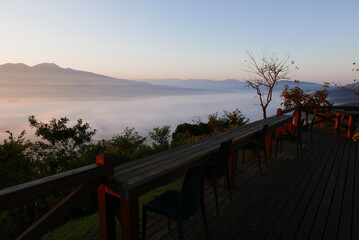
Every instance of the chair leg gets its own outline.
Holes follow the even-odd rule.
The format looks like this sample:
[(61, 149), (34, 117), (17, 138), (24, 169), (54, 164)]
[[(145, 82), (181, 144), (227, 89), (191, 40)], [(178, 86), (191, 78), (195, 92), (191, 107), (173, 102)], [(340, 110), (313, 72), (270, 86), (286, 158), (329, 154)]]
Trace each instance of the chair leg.
[(264, 151), (264, 155), (265, 165), (267, 169), (268, 167), (267, 158), (266, 153), (266, 149), (264, 146), (263, 153)]
[(310, 140), (312, 146), (313, 144), (313, 130), (311, 127), (310, 134)]
[(184, 239), (183, 232), (183, 222), (182, 221), (178, 221), (178, 228), (179, 240), (183, 240)]
[(296, 141), (296, 146), (297, 156), (298, 158), (300, 154), (299, 145), (299, 141)]
[(258, 159), (259, 170), (259, 174), (261, 174), (261, 161), (259, 152), (257, 152), (258, 157), (257, 155)]
[(206, 239), (209, 239), (209, 232), (208, 228), (207, 217), (205, 208), (204, 201), (203, 197), (202, 196), (201, 203), (201, 210), (204, 224), (206, 236)]
[(212, 180), (213, 187), (214, 189), (215, 199), (216, 207), (217, 215), (219, 215), (219, 211), (218, 198), (217, 188), (217, 184), (216, 180)]
[(171, 227), (171, 218), (167, 218), (167, 221), (168, 229), (172, 228)]
[(243, 149), (242, 154), (242, 166), (244, 166), (244, 159), (245, 153), (245, 149)]
[(230, 179), (228, 171), (226, 175), (227, 184), (229, 195), (230, 200), (232, 200), (231, 187)]
[(142, 239), (145, 240), (146, 238), (146, 225), (147, 215), (147, 211), (144, 207), (142, 213), (143, 214), (142, 217)]

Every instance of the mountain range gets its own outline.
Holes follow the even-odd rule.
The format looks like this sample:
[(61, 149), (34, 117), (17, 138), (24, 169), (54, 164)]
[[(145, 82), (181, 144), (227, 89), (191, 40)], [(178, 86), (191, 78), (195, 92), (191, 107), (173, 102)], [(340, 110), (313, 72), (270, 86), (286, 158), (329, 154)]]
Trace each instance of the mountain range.
[[(154, 84), (152, 85), (168, 86), (184, 88), (197, 89), (219, 91), (238, 91), (243, 90), (247, 88), (247, 82), (234, 79), (230, 79), (215, 81), (217, 80), (197, 79), (191, 79), (187, 80), (177, 79), (147, 79), (142, 81), (144, 82)], [(299, 82), (300, 87), (306, 90), (318, 90), (322, 88), (322, 84), (307, 82)], [(290, 87), (295, 87), (295, 81), (281, 80), (277, 85), (276, 89), (281, 91), (284, 85), (288, 85)]]
[(70, 68), (62, 68), (52, 63), (44, 63), (30, 67), (21, 63), (16, 64), (8, 64), (0, 65), (0, 97), (5, 98), (35, 97), (72, 98), (82, 99), (95, 98), (129, 97), (148, 96), (174, 95), (181, 94), (198, 94), (206, 91), (196, 89), (184, 89), (167, 86), (156, 86), (149, 83), (131, 80), (113, 78), (107, 76), (84, 71), (75, 70)]
[[(119, 98), (176, 95), (197, 94), (225, 92), (232, 92), (248, 90), (252, 92), (252, 89), (246, 87), (245, 81), (230, 79), (219, 81), (204, 79), (190, 79), (186, 80), (178, 79), (166, 79), (160, 80), (156, 79), (134, 80), (120, 79), (89, 72), (76, 70), (69, 68), (62, 68), (52, 63), (43, 63), (31, 67), (21, 63), (14, 64), (8, 63), (0, 66), (0, 98), (41, 97), (89, 99), (94, 98)], [(308, 82), (300, 82), (300, 87), (306, 90), (317, 90), (321, 89), (321, 84)], [(281, 91), (284, 85), (295, 86), (294, 81), (280, 81), (277, 87), (277, 91)], [(358, 82), (349, 86), (353, 89), (359, 88)], [(341, 89), (336, 95), (346, 95)]]

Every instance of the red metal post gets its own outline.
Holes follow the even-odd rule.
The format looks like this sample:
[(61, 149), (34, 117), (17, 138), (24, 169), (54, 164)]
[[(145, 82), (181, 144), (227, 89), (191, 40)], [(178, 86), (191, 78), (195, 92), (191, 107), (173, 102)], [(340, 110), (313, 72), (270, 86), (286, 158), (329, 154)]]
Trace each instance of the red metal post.
[(106, 185), (102, 184), (98, 187), (98, 202), (99, 216), (100, 238), (102, 240), (108, 240), (106, 239), (115, 240), (116, 238), (116, 233), (115, 216), (116, 210), (114, 202), (109, 199), (110, 195), (107, 194), (105, 190), (105, 186)]
[(299, 127), (299, 125), (301, 121), (301, 109), (299, 104), (297, 107), (297, 108), (294, 113), (294, 126)]
[(348, 128), (347, 137), (350, 138), (352, 136), (353, 128), (352, 129), (353, 123), (353, 115), (350, 114), (349, 116), (348, 123)]
[(124, 240), (138, 240), (140, 239), (139, 230), (139, 216), (138, 201), (137, 197), (130, 200), (128, 200), (121, 198), (121, 216), (122, 238)]
[(335, 124), (334, 128), (335, 126), (335, 131), (333, 132), (338, 133), (340, 132), (340, 114), (338, 113), (336, 113)]
[[(116, 229), (115, 220), (116, 208), (114, 199), (110, 195), (106, 193), (106, 188), (107, 188), (104, 184), (100, 184), (97, 189), (98, 197), (99, 220), (100, 232), (100, 239), (103, 240), (108, 240), (106, 239), (115, 240), (116, 238)], [(96, 157), (96, 163), (100, 165), (105, 165), (106, 172), (109, 176), (113, 171), (113, 161), (109, 157), (103, 154)]]

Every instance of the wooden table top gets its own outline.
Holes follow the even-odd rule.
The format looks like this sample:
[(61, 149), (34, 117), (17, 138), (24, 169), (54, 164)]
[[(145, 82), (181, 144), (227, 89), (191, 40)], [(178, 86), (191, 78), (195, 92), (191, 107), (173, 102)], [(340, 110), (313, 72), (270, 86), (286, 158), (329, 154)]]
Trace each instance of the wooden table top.
[(293, 120), (291, 115), (283, 115), (281, 116), (274, 116), (247, 124), (238, 128), (229, 130), (220, 134), (215, 135), (199, 141), (178, 147), (137, 160), (115, 167), (113, 176), (108, 184), (122, 196), (127, 199), (141, 195), (154, 188), (165, 184), (179, 177), (184, 175), (187, 169), (209, 158), (214, 156), (219, 148), (221, 142), (233, 138), (232, 145), (232, 149), (237, 149), (242, 145), (248, 142), (257, 136), (261, 130), (264, 124), (268, 124), (270, 132), (278, 127)]

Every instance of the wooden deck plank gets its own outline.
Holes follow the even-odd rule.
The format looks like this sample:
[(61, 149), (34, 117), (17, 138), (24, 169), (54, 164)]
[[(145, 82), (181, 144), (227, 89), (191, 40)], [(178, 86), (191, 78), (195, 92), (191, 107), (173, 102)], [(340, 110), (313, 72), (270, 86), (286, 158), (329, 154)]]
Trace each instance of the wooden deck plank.
[(359, 146), (358, 142), (355, 146), (356, 149), (355, 154), (355, 163), (356, 161), (355, 167), (356, 171), (355, 178), (354, 193), (354, 197), (353, 201), (354, 203), (353, 210), (352, 233), (352, 239), (359, 239), (359, 193), (359, 162), (358, 164), (359, 158)]
[[(301, 180), (298, 184), (296, 190), (287, 204), (283, 208), (280, 214), (276, 220), (272, 223), (268, 222), (265, 224), (271, 224), (273, 228), (269, 228), (265, 236), (271, 239), (279, 239), (282, 235), (284, 231), (288, 228), (288, 224), (293, 217), (299, 215), (295, 215), (295, 213), (303, 202), (305, 201), (305, 197), (309, 195), (303, 193), (311, 189), (313, 180), (316, 175), (316, 171), (319, 166), (323, 166), (327, 160), (323, 160), (323, 154), (330, 149), (330, 142), (323, 141), (324, 145), (318, 147), (322, 147), (321, 151), (316, 151), (314, 155), (306, 160), (306, 163), (315, 162), (314, 167), (307, 171)], [(315, 159), (318, 161), (313, 161)]]
[[(293, 213), (281, 236), (281, 239), (294, 239), (299, 231), (299, 236), (300, 235), (306, 235), (310, 229), (310, 223), (312, 223), (312, 219), (315, 217), (317, 209), (320, 203), (321, 197), (323, 193), (326, 182), (329, 176), (329, 173), (333, 166), (336, 153), (335, 149), (332, 147), (329, 151), (325, 152), (323, 157), (326, 161), (323, 162), (323, 165), (320, 165), (314, 175), (309, 182), (308, 187), (303, 193), (302, 198), (297, 207)], [(300, 232), (303, 228), (304, 233)], [(304, 226), (302, 225), (304, 222)]]
[[(294, 180), (280, 199), (267, 215), (260, 226), (251, 238), (254, 239), (258, 239), (269, 238), (274, 239), (279, 238), (280, 234), (283, 230), (285, 226), (299, 202), (301, 198), (303, 192), (307, 187), (308, 183), (313, 175), (316, 169), (320, 163), (320, 161), (312, 161), (311, 157), (317, 159), (322, 155), (322, 151), (316, 151), (313, 157), (308, 154), (313, 154), (309, 151), (304, 151), (308, 153), (301, 160), (300, 164), (304, 164), (305, 166), (296, 176)], [(324, 139), (327, 141), (322, 141), (318, 143), (315, 147), (326, 151), (329, 145), (330, 139)]]
[(347, 170), (347, 174), (342, 205), (340, 218), (339, 225), (337, 232), (337, 239), (352, 239), (352, 227), (353, 215), (352, 217), (353, 209), (354, 188), (355, 174), (355, 166), (356, 162), (355, 155), (355, 145), (350, 143), (350, 149), (349, 162)]
[[(291, 168), (287, 167), (287, 175), (280, 175), (277, 173), (270, 172), (278, 178), (279, 183), (275, 190), (270, 192), (262, 205), (253, 207), (258, 208), (255, 210), (256, 214), (252, 219), (247, 219), (247, 222), (238, 236), (236, 236), (236, 239), (249, 239), (261, 226), (264, 220), (269, 213), (277, 203), (283, 196), (285, 192), (290, 186), (292, 182), (298, 174), (292, 174), (294, 169), (299, 172), (303, 169), (299, 159), (287, 159), (288, 162), (290, 160)], [(254, 210), (249, 210), (252, 211)]]
[(338, 152), (337, 158), (335, 164), (336, 168), (333, 168), (331, 175), (327, 184), (325, 192), (316, 217), (312, 226), (312, 227), (309, 239), (321, 239), (324, 235), (325, 239), (336, 239), (337, 235), (337, 231), (339, 223), (342, 205), (342, 203), (345, 185), (345, 180), (346, 176), (350, 150), (350, 145), (343, 141), (344, 145), (343, 152)]
[[(230, 216), (227, 220), (222, 223), (223, 227), (222, 228), (226, 230), (222, 233), (217, 233), (219, 234), (214, 237), (218, 239), (221, 237), (229, 238), (235, 238), (241, 230), (245, 228), (253, 217), (258, 213), (259, 207), (263, 205), (272, 192), (276, 190), (282, 179), (289, 175), (287, 170), (290, 163), (282, 158), (277, 161), (275, 168), (278, 169), (278, 174), (276, 176), (272, 175), (268, 179), (267, 172), (263, 172), (262, 176), (254, 178), (251, 183), (246, 186), (248, 189), (245, 191), (241, 190), (240, 198), (235, 201), (238, 211), (234, 209), (228, 209)], [(290, 158), (291, 154), (287, 151), (287, 157), (284, 158)], [(253, 228), (258, 227), (254, 224), (249, 227)]]

